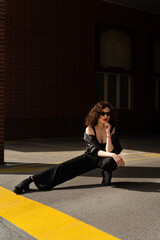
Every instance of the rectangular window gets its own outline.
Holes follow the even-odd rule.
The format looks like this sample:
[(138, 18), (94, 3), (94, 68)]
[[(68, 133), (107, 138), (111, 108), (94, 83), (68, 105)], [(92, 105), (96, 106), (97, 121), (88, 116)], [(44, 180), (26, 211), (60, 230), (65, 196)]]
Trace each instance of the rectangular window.
[(104, 98), (104, 74), (103, 72), (100, 72), (96, 73), (96, 95), (95, 93), (96, 97), (96, 102), (102, 101)]
[(157, 79), (156, 84), (156, 108), (157, 110), (160, 109), (160, 79)]
[(96, 76), (96, 96), (99, 96), (98, 98), (96, 97), (96, 100), (104, 100), (110, 102), (114, 108), (127, 109), (131, 108), (130, 107), (131, 91), (131, 76), (126, 74), (120, 74), (108, 73), (104, 72), (102, 73), (97, 73)]
[(154, 77), (150, 79), (149, 86), (150, 87), (149, 90), (149, 99), (150, 101), (149, 100), (150, 108), (152, 109), (156, 109), (156, 110), (160, 109), (160, 82), (159, 78), (154, 78)]
[(155, 109), (156, 107), (156, 102), (155, 91), (156, 79), (155, 78), (151, 78), (149, 84), (149, 108), (151, 109)]
[(110, 102), (114, 108), (115, 106), (116, 108), (117, 98), (117, 82), (116, 75), (112, 74), (108, 74), (108, 87), (107, 85), (105, 89), (108, 88), (109, 90), (107, 96), (108, 94), (108, 102)]
[(130, 97), (131, 87), (131, 79), (130, 75), (122, 74), (107, 74), (106, 72), (106, 76), (105, 93), (105, 100), (110, 102), (114, 108), (126, 109), (130, 108), (130, 101), (131, 95)]

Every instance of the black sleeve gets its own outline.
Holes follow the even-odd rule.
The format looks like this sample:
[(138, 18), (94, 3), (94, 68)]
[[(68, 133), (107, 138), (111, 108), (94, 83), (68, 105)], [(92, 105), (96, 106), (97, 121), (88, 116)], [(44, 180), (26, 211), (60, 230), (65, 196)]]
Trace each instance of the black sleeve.
[(112, 143), (114, 147), (114, 149), (112, 151), (113, 153), (120, 154), (121, 150), (122, 152), (122, 147), (119, 140), (119, 132), (117, 128), (116, 127), (115, 132), (112, 136)]
[(88, 153), (94, 156), (97, 156), (98, 151), (101, 150), (100, 144), (98, 142), (95, 136), (93, 135), (89, 135), (85, 133), (84, 136), (84, 140), (86, 144), (86, 153)]
[[(94, 156), (97, 156), (98, 151), (101, 150), (105, 151), (105, 149), (101, 149), (101, 146), (94, 135), (89, 135), (85, 133), (84, 134), (84, 140), (86, 144), (86, 153), (88, 153)], [(114, 153), (119, 154), (122, 150), (121, 143), (120, 145), (119, 138), (119, 133), (117, 129), (115, 129), (115, 133), (112, 136), (112, 143), (114, 147), (112, 151), (112, 153)]]

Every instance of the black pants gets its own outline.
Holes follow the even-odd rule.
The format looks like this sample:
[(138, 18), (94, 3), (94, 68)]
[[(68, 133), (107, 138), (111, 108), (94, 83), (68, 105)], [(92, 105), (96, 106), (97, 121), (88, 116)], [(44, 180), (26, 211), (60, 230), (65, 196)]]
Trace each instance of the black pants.
[(96, 168), (100, 168), (104, 170), (111, 171), (115, 170), (117, 168), (117, 164), (116, 163), (112, 157), (101, 158), (99, 157), (95, 157), (89, 154), (83, 153), (85, 154), (83, 154), (72, 159), (59, 164), (56, 164), (52, 167), (42, 172), (36, 174), (32, 176), (34, 180), (34, 182), (38, 189), (43, 190), (49, 190), (53, 188), (53, 187), (73, 178), (87, 172)]

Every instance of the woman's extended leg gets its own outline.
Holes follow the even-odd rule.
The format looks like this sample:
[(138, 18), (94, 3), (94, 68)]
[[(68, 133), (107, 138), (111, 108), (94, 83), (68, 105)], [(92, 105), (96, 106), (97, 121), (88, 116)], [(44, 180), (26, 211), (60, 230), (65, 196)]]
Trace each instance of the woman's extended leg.
[[(98, 167), (98, 158), (92, 156), (88, 154), (84, 154), (67, 161), (60, 164), (57, 164), (50, 168), (42, 172), (36, 174), (29, 178), (32, 179), (39, 190), (49, 190), (53, 188), (53, 187), (62, 183), (75, 177), (91, 170)], [(21, 193), (26, 190), (26, 187), (25, 182), (27, 182), (27, 190), (29, 185), (28, 183), (29, 181), (30, 180), (26, 179), (16, 186), (13, 191), (18, 194)]]
[(91, 170), (97, 167), (97, 162), (98, 162), (97, 158), (93, 157), (92, 156), (87, 154), (84, 154), (67, 161), (66, 161), (51, 168), (39, 174), (39, 173), (33, 176), (34, 182), (39, 190), (47, 190), (51, 189), (55, 186), (60, 184), (73, 178)]

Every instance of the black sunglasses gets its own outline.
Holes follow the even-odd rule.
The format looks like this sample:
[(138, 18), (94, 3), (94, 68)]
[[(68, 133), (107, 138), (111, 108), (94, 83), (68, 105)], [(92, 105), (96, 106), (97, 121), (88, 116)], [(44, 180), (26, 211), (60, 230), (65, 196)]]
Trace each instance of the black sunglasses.
[(100, 112), (100, 115), (103, 116), (108, 115), (106, 116), (111, 116), (111, 113), (109, 112), (105, 112), (104, 111)]

